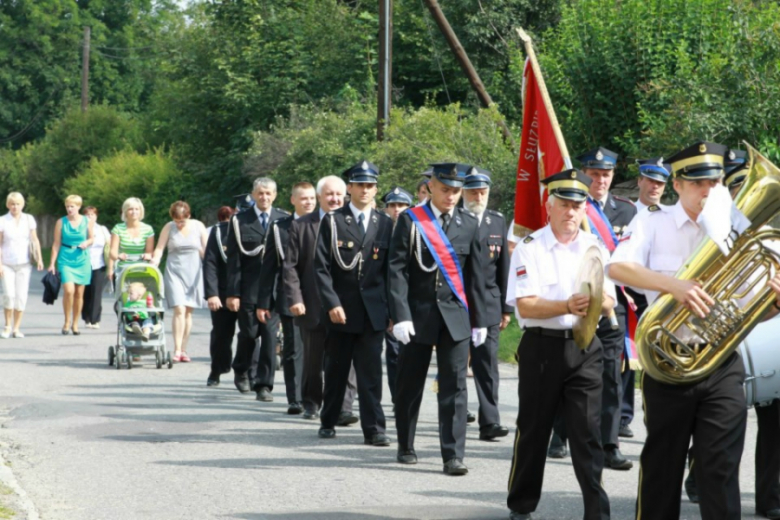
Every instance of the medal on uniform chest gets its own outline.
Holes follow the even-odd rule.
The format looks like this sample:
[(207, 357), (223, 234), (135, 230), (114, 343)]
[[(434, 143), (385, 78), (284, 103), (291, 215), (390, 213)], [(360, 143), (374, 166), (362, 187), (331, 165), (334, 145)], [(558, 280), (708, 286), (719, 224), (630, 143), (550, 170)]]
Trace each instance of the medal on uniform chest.
[(376, 260), (378, 259), (378, 247), (374, 247), (373, 250), (373, 259)]
[(346, 223), (349, 224), (352, 222), (352, 217), (350, 216), (346, 216), (345, 219)]
[(347, 247), (352, 248), (354, 245), (355, 244), (351, 241), (350, 240), (347, 244)]
[(461, 224), (461, 220), (460, 217), (455, 217), (455, 221), (458, 226), (462, 225)]
[(494, 258), (494, 254), (496, 247), (495, 245), (491, 245), (489, 246), (490, 252), (489, 258)]
[(491, 219), (488, 215), (486, 218), (485, 216), (485, 220), (488, 225), (491, 224)]

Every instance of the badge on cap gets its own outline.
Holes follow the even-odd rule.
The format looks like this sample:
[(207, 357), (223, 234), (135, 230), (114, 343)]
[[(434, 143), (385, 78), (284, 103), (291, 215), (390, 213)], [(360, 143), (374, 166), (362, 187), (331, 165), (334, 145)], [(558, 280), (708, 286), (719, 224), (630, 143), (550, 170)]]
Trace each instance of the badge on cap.
[(361, 165), (361, 167), (362, 169), (367, 171), (369, 169), (368, 164), (366, 161), (363, 161)]
[(663, 168), (663, 158), (659, 158), (659, 159), (656, 164), (658, 165), (656, 166)]
[(401, 193), (400, 192), (399, 188), (396, 187), (393, 193), (397, 195)]
[(729, 160), (733, 160), (737, 157), (736, 156), (733, 150), (730, 150), (728, 154), (728, 155)]
[(596, 160), (600, 161), (603, 160), (604, 157), (602, 152), (598, 150), (595, 156)]
[(705, 153), (707, 150), (707, 148), (705, 144), (703, 143), (699, 145), (699, 152), (701, 153)]
[(451, 171), (451, 175), (456, 176), (457, 176), (458, 171), (456, 166), (453, 166), (453, 167)]
[(577, 171), (572, 171), (571, 176), (572, 179), (575, 179), (577, 175), (576, 172)]

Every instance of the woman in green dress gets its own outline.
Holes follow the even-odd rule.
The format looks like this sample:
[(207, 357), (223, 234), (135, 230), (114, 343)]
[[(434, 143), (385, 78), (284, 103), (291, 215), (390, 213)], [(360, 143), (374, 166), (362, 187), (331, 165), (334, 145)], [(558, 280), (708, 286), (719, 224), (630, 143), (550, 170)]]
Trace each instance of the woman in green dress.
[(61, 333), (65, 335), (72, 331), (74, 335), (80, 334), (78, 327), (79, 318), (83, 305), (84, 288), (91, 282), (91, 264), (88, 250), (93, 240), (93, 223), (79, 212), (82, 205), (82, 198), (77, 195), (69, 195), (65, 200), (66, 216), (57, 221), (55, 226), (50, 265), (48, 270), (53, 273), (59, 271), (63, 290), (63, 307), (65, 322)]

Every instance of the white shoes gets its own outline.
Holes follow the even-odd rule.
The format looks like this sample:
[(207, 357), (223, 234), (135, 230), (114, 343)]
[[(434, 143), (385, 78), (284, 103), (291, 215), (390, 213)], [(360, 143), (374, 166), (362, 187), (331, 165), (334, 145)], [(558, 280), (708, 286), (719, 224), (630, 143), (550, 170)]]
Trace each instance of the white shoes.
[(5, 327), (1, 333), (0, 334), (0, 338), (6, 339), (10, 338), (12, 334), (11, 329), (10, 327)]

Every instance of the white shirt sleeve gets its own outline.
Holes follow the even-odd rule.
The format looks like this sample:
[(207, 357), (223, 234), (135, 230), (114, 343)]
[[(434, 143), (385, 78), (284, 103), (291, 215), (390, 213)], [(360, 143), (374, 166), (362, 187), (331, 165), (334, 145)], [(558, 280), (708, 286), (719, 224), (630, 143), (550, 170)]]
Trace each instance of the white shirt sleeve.
[(31, 231), (37, 229), (37, 223), (35, 219), (32, 215), (26, 214), (25, 215), (26, 220), (27, 218), (28, 228)]
[(510, 221), (507, 233), (507, 240), (512, 242), (516, 244), (520, 242), (522, 238), (517, 236), (513, 234), (514, 229), (514, 221)]
[[(609, 296), (613, 298), (614, 302), (613, 307), (617, 306), (616, 289), (614, 282), (610, 278), (605, 275), (603, 289)], [(602, 260), (605, 266), (607, 265), (610, 259), (610, 255), (607, 249), (603, 245), (599, 244), (599, 248), (602, 254)]]
[(508, 278), (507, 297), (506, 303), (512, 306), (516, 306), (516, 299), (531, 296), (537, 296), (540, 294), (539, 275), (536, 262), (533, 253), (533, 248), (532, 244), (525, 244), (521, 242), (514, 250), (510, 265), (510, 269)]
[(650, 237), (647, 236), (647, 229), (646, 222), (651, 213), (645, 213), (633, 219), (620, 239), (617, 247), (608, 261), (605, 265), (626, 262), (632, 262), (647, 267), (649, 263), (650, 243)]

